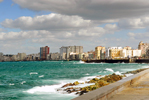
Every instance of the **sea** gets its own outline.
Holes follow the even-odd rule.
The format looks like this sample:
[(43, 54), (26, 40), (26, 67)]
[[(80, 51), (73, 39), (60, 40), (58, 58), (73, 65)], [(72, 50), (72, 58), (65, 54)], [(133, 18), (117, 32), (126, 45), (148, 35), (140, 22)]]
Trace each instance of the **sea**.
[(70, 100), (78, 96), (74, 93), (69, 94), (65, 92), (61, 91), (56, 91), (64, 85), (68, 83), (72, 83), (76, 81), (82, 82), (87, 81), (87, 80), (100, 75), (100, 76), (112, 74), (114, 73), (119, 74), (126, 73), (124, 72), (135, 70), (137, 69), (148, 68), (149, 66), (148, 64), (125, 63), (85, 63), (81, 61), (27, 61), (23, 62), (0, 62), (0, 100)]

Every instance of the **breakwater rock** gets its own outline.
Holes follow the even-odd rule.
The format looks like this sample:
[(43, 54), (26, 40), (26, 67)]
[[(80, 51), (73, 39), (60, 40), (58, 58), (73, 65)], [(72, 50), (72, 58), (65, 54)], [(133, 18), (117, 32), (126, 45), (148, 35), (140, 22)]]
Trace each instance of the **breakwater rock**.
[[(80, 83), (77, 81), (73, 83), (69, 83), (64, 85), (61, 87), (63, 91), (68, 92), (66, 93), (71, 93), (76, 92), (77, 95), (82, 95), (90, 91), (92, 91), (99, 88), (103, 86), (105, 86), (120, 80), (124, 77), (126, 76), (122, 75), (119, 75), (113, 74), (111, 75), (107, 75), (101, 78), (94, 78), (89, 81), (85, 83)], [(89, 83), (93, 83), (93, 85), (82, 87), (76, 87), (77, 85), (82, 84), (91, 84)], [(62, 90), (60, 89), (56, 90), (58, 91)]]

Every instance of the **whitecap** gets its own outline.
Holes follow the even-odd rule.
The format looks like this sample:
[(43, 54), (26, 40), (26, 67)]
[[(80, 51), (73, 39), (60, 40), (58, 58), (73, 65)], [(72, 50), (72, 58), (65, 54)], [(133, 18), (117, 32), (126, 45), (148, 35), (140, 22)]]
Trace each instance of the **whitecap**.
[(44, 75), (40, 75), (42, 76), (38, 76), (40, 77), (44, 77)]
[(30, 75), (35, 74), (39, 74), (36, 72), (31, 72)]
[(86, 63), (83, 61), (79, 61), (79, 63)]
[(23, 82), (20, 83), (22, 84), (27, 83), (25, 82), (27, 81), (23, 81)]
[(13, 83), (11, 84), (11, 82), (9, 85), (15, 85)]
[(52, 85), (48, 86), (48, 85), (43, 86), (39, 86), (33, 87), (33, 88), (26, 91), (23, 91), (31, 94), (38, 93), (36, 94), (40, 93), (38, 94), (43, 94), (48, 93), (48, 94), (52, 93), (56, 93), (58, 88), (59, 88), (65, 84), (60, 84), (58, 85)]
[(110, 68), (109, 68), (104, 69), (111, 72), (115, 72)]
[(117, 71), (113, 73), (117, 74), (115, 75), (122, 75), (121, 72)]
[(132, 73), (128, 74), (125, 74), (127, 78), (128, 77), (133, 75), (135, 74), (130, 74)]
[(102, 73), (102, 71), (101, 71), (97, 73)]
[(84, 75), (91, 75), (87, 73), (87, 74)]
[(144, 66), (141, 68), (149, 68), (149, 66)]

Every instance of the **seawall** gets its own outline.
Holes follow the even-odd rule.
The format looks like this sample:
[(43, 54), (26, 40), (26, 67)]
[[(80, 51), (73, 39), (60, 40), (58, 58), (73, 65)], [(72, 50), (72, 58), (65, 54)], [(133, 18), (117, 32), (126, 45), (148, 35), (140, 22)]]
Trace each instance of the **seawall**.
[(132, 84), (141, 80), (145, 78), (149, 75), (149, 69), (146, 70), (139, 73), (126, 78), (114, 83), (110, 84), (106, 86), (104, 86), (100, 88), (93, 91), (89, 92), (88, 93), (73, 99), (71, 100), (110, 100), (111, 97), (117, 93), (121, 91), (127, 87), (132, 85)]
[(149, 59), (104, 59), (102, 60), (83, 60), (87, 63), (149, 63)]

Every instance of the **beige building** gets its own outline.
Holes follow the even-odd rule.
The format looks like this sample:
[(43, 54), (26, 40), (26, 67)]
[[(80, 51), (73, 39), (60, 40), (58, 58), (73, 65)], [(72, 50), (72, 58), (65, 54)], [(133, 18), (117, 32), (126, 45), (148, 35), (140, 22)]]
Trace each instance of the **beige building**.
[(113, 58), (111, 59), (116, 58), (120, 57), (120, 52), (122, 49), (122, 47), (112, 47), (110, 48), (109, 49), (109, 58)]
[(129, 50), (133, 49), (132, 48), (128, 46), (127, 46), (125, 47), (124, 48), (124, 49)]
[(25, 59), (26, 55), (26, 53), (18, 53), (18, 60), (22, 60), (21, 61)]
[(100, 59), (104, 57), (105, 57), (105, 47), (100, 46), (96, 46), (98, 47), (95, 47), (95, 59)]
[(146, 52), (149, 47), (149, 43), (144, 43), (141, 41), (138, 46), (138, 49), (142, 51), (141, 54), (142, 57), (145, 57), (146, 56)]

